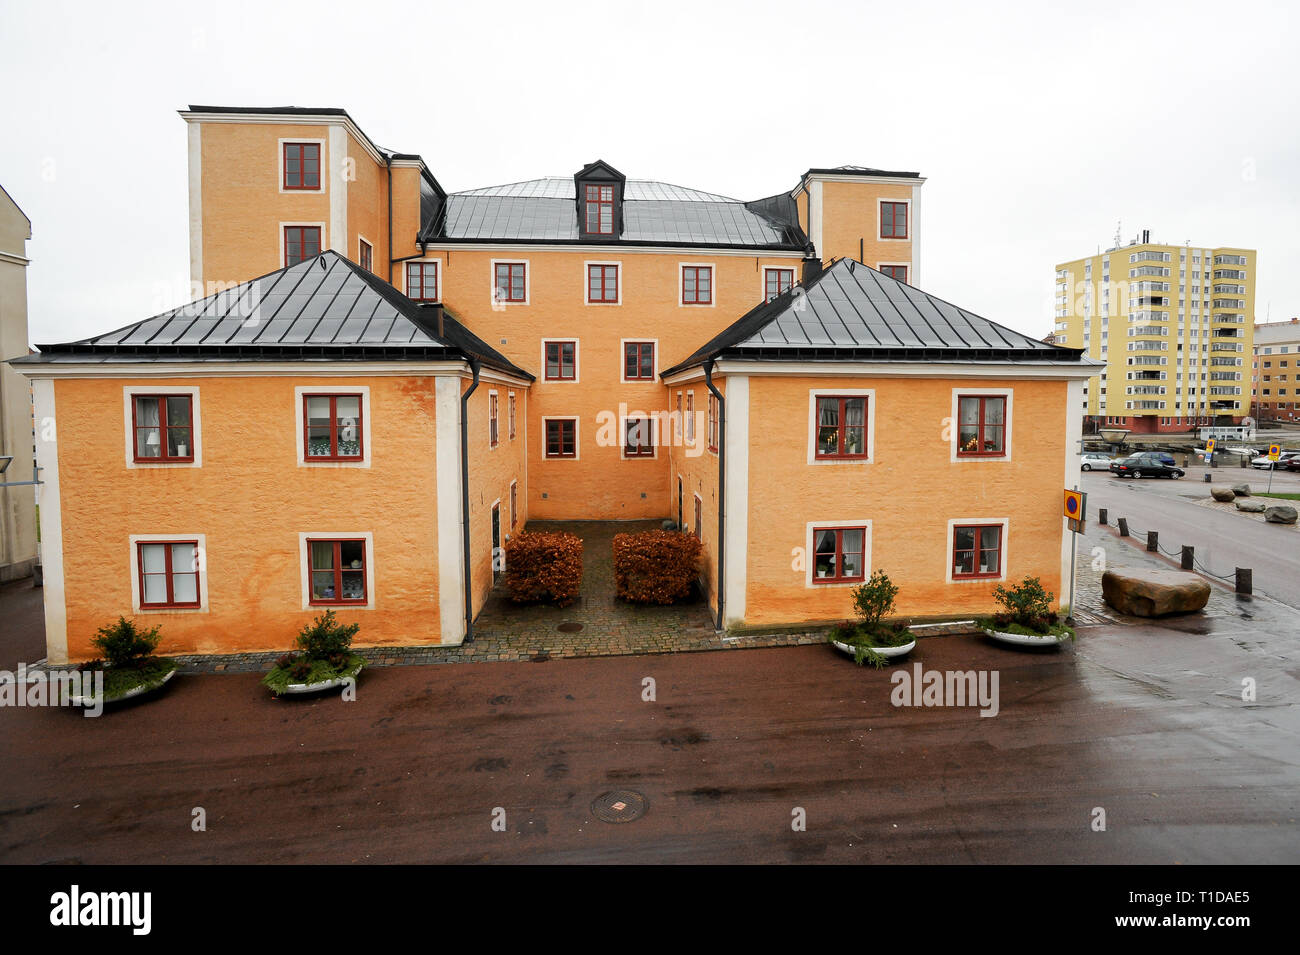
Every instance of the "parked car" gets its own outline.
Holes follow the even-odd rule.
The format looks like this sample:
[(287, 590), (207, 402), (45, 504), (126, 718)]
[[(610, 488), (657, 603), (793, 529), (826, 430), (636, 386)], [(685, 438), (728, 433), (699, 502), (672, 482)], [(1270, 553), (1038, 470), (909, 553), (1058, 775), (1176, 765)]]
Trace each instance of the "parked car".
[(1111, 458), (1104, 454), (1092, 452), (1082, 454), (1080, 459), (1081, 463), (1080, 466), (1082, 471), (1103, 470), (1108, 468), (1111, 462)]
[(1279, 462), (1279, 468), (1284, 468), (1289, 471), (1295, 471), (1300, 472), (1300, 454)]
[[(1250, 462), (1252, 468), (1264, 469), (1268, 470), (1272, 465), (1274, 461), (1265, 454), (1255, 458)], [(1285, 466), (1284, 462), (1300, 457), (1300, 451), (1287, 451), (1282, 453), (1277, 463), (1279, 469)]]
[(1175, 479), (1183, 477), (1185, 472), (1174, 465), (1172, 455), (1147, 452), (1134, 455), (1112, 463), (1111, 468), (1112, 473), (1119, 477), (1141, 478), (1146, 477), (1167, 477)]

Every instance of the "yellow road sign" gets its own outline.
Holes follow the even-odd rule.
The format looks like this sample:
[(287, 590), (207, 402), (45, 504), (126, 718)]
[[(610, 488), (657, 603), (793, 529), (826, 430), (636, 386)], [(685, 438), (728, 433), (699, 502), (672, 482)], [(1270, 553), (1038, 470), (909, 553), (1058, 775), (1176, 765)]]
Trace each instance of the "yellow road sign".
[(1268, 458), (1273, 461), (1277, 461), (1280, 457), (1281, 451), (1281, 446), (1277, 444), (1269, 445)]
[(1084, 494), (1078, 491), (1064, 490), (1063, 515), (1068, 519), (1077, 521), (1083, 519), (1084, 505)]

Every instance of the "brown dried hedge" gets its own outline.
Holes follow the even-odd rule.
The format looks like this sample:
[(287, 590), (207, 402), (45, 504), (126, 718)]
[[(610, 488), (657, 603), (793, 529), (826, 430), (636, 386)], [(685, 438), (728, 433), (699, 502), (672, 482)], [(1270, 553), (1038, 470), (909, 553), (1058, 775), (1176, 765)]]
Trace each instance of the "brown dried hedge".
[(652, 530), (644, 532), (616, 534), (613, 539), (613, 567), (617, 596), (631, 602), (669, 604), (688, 596), (692, 585), (698, 576), (702, 549), (701, 541), (691, 534), (674, 531)]
[(506, 565), (505, 584), (511, 600), (520, 603), (550, 600), (562, 608), (572, 604), (581, 589), (583, 542), (578, 536), (561, 532), (532, 532), (522, 531), (506, 543)]

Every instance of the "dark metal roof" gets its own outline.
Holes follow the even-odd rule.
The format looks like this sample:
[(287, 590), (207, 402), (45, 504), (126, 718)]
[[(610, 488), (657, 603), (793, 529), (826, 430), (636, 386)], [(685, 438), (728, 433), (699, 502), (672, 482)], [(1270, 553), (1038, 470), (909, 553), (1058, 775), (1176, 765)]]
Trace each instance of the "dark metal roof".
[[(689, 245), (804, 250), (807, 240), (795, 221), (773, 215), (769, 207), (665, 183), (628, 179), (624, 187), (623, 231), (616, 242), (646, 245)], [(572, 178), (545, 178), (453, 193), (447, 199), (445, 218), (422, 231), (421, 241), (482, 241), (577, 242), (581, 239), (577, 217), (575, 183)]]
[(853, 165), (845, 165), (836, 167), (812, 167), (805, 173), (804, 177), (815, 174), (839, 174), (873, 176), (897, 178), (920, 178), (920, 173), (915, 171), (893, 171)]
[(892, 361), (1080, 361), (1082, 350), (1049, 345), (995, 323), (852, 260), (841, 259), (805, 285), (800, 285), (753, 309), (680, 364), (662, 373), (666, 375), (721, 357), (767, 360)]
[(376, 276), (333, 251), (328, 252), (134, 324), (104, 334), (69, 343), (38, 345), (40, 353), (14, 360), (19, 363), (87, 361), (155, 361), (317, 359), (346, 360), (476, 359), (485, 365), (532, 380), (532, 376), (516, 366), (464, 327), (454, 316), (443, 310), (441, 335), (438, 330), (438, 306), (419, 305)]

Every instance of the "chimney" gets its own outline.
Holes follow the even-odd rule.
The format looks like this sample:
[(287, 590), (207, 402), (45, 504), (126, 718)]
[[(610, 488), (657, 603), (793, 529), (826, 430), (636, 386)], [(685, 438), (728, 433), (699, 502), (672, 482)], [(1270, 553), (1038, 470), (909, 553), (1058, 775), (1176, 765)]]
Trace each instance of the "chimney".
[(802, 261), (802, 269), (801, 284), (806, 287), (824, 272), (822, 260), (812, 250), (810, 245)]
[(445, 337), (444, 334), (445, 325), (444, 320), (444, 309), (441, 303), (434, 304), (430, 303), (421, 303), (421, 308), (431, 314), (436, 326), (436, 334), (440, 339)]

